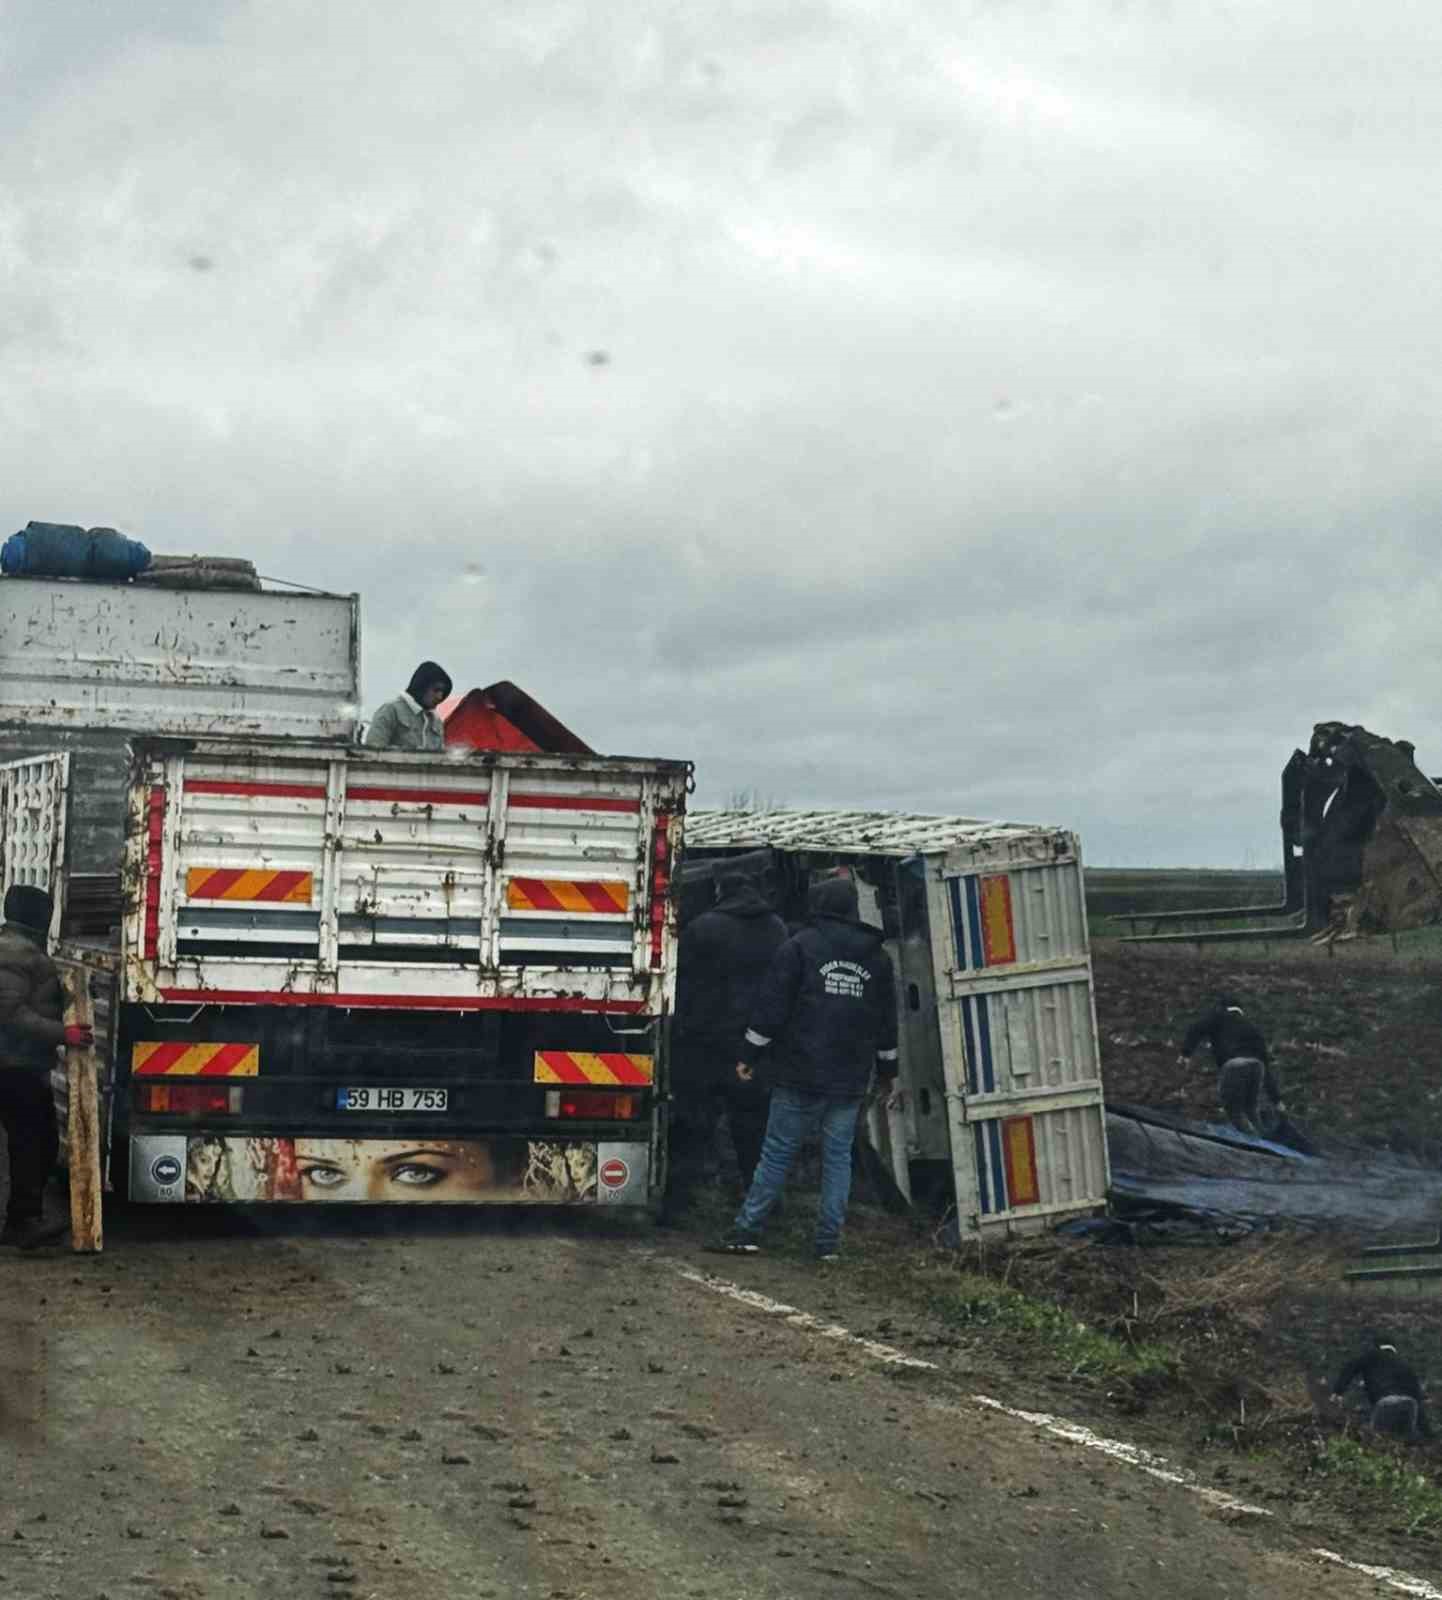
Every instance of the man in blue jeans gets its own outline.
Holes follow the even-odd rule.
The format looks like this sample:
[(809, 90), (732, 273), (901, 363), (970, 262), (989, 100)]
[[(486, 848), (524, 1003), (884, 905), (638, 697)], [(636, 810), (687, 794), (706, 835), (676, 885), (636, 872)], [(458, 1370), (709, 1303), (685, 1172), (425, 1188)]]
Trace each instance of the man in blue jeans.
[(726, 1253), (754, 1254), (764, 1222), (780, 1199), (786, 1176), (808, 1130), (819, 1123), (822, 1143), (822, 1179), (815, 1245), (818, 1261), (837, 1260), (850, 1190), (854, 1133), (872, 1071), (892, 1094), (898, 1063), (894, 978), (882, 931), (859, 921), (857, 888), (849, 878), (832, 878), (812, 887), (809, 925), (779, 948), (764, 980), (735, 1071), (742, 1082), (750, 1082), (763, 1052), (769, 1051), (766, 1070), (772, 1089), (766, 1135), (757, 1171), (734, 1225), (716, 1247)]

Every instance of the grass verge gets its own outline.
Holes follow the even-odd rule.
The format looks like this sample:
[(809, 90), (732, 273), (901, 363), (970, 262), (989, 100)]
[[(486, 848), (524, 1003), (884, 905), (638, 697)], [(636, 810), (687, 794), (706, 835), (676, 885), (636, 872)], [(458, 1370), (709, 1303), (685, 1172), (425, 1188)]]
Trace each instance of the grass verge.
[(1442, 1531), (1442, 1492), (1435, 1475), (1420, 1471), (1416, 1459), (1409, 1459), (1403, 1447), (1368, 1444), (1347, 1436), (1326, 1440), (1313, 1456), (1312, 1472), (1337, 1484), (1344, 1485), (1385, 1506), (1387, 1514), (1401, 1521), (1400, 1531), (1410, 1534)]

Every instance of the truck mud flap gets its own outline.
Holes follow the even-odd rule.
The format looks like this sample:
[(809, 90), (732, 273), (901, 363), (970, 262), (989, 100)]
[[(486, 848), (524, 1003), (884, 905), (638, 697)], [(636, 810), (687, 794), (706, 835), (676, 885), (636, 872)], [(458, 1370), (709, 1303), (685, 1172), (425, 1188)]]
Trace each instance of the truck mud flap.
[(593, 1205), (644, 1207), (649, 1201), (650, 1149), (645, 1141), (527, 1139), (512, 1137), (386, 1139), (236, 1135), (197, 1130), (184, 1134), (135, 1134), (130, 1142), (130, 1199), (142, 1203), (319, 1203), (585, 1206)]

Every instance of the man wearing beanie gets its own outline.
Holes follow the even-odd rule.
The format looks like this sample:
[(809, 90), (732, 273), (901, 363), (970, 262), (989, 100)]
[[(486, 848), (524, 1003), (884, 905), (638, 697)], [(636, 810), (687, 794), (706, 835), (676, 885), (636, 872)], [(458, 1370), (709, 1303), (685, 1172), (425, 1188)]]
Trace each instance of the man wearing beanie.
[(762, 1149), (768, 1109), (766, 1092), (759, 1083), (738, 1081), (733, 1068), (760, 988), (778, 948), (787, 938), (786, 929), (751, 876), (723, 868), (716, 876), (716, 903), (686, 924), (680, 936), (671, 1083), (673, 1103), (664, 1217), (670, 1220), (683, 1213), (700, 1177), (724, 1108), (744, 1189), (750, 1186)]
[(451, 693), (452, 683), (447, 673), (435, 662), (427, 661), (417, 666), (404, 693), (380, 708), (366, 732), (364, 744), (372, 748), (435, 752), (444, 749), (444, 726), (435, 710)]
[(45, 950), (53, 906), (49, 893), (29, 885), (13, 885), (4, 897), (4, 924), (0, 928), (0, 1124), (8, 1141), (10, 1180), (8, 1213), (0, 1244), (32, 1248), (60, 1237), (67, 1227), (63, 1219), (44, 1221), (44, 1193), (58, 1159), (58, 1135), (50, 1077), (58, 1046), (87, 1046), (94, 1041), (90, 1028), (63, 1025), (63, 998), (57, 969)]
[(822, 1150), (822, 1179), (815, 1242), (817, 1260), (836, 1261), (850, 1193), (853, 1142), (857, 1119), (872, 1073), (893, 1092), (898, 1062), (894, 977), (881, 930), (860, 922), (857, 889), (849, 878), (832, 877), (811, 888), (808, 926), (781, 946), (768, 971), (735, 1069), (740, 1080), (749, 1082), (764, 1052), (772, 1092), (765, 1140), (756, 1174), (734, 1225), (717, 1247), (728, 1254), (756, 1252), (761, 1228), (780, 1197), (790, 1167), (808, 1129), (820, 1123)]

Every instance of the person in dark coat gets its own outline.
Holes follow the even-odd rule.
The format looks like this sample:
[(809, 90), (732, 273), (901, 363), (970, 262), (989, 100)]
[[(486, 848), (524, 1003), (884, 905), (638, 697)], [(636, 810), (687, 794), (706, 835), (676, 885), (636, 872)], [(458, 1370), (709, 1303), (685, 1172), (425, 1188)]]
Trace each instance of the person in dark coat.
[(763, 1142), (768, 1106), (767, 1091), (757, 1082), (742, 1083), (733, 1072), (751, 1010), (775, 952), (786, 939), (785, 927), (750, 876), (723, 870), (717, 876), (715, 904), (688, 922), (681, 932), (678, 961), (678, 991), (671, 1080), (672, 1103), (667, 1186), (663, 1216), (681, 1213), (701, 1177), (720, 1117), (725, 1114), (744, 1188), (750, 1187)]
[(860, 922), (857, 888), (849, 878), (831, 878), (812, 887), (809, 926), (782, 945), (765, 977), (735, 1070), (741, 1081), (750, 1081), (762, 1056), (772, 1093), (765, 1140), (757, 1172), (732, 1229), (716, 1247), (731, 1254), (757, 1251), (761, 1229), (781, 1195), (788, 1172), (808, 1129), (820, 1123), (822, 1150), (822, 1180), (815, 1239), (818, 1260), (836, 1260), (849, 1199), (855, 1127), (873, 1073), (893, 1092), (898, 1066), (895, 979), (881, 930)]
[(1218, 1096), (1223, 1109), (1233, 1126), (1249, 1134), (1259, 1134), (1262, 1128), (1261, 1095), (1264, 1087), (1273, 1107), (1273, 1118), (1284, 1109), (1280, 1087), (1263, 1034), (1234, 1000), (1224, 999), (1189, 1026), (1181, 1044), (1180, 1064), (1186, 1066), (1197, 1047), (1204, 1042), (1210, 1045), (1218, 1071)]
[(379, 709), (366, 732), (364, 744), (371, 748), (417, 751), (442, 751), (445, 745), (444, 726), (435, 710), (451, 693), (452, 685), (449, 675), (435, 662), (425, 661), (418, 666), (402, 694)]
[(1341, 1369), (1332, 1385), (1333, 1398), (1340, 1401), (1357, 1378), (1361, 1379), (1371, 1411), (1372, 1426), (1378, 1432), (1413, 1439), (1432, 1436), (1425, 1412), (1423, 1390), (1418, 1376), (1409, 1364), (1399, 1356), (1395, 1346), (1374, 1336), (1363, 1351)]
[(9, 1145), (10, 1186), (7, 1218), (0, 1244), (32, 1248), (62, 1235), (67, 1225), (64, 1220), (44, 1221), (45, 1187), (58, 1162), (59, 1142), (50, 1076), (58, 1048), (86, 1046), (94, 1042), (90, 1028), (63, 1024), (63, 997), (57, 968), (45, 950), (53, 906), (50, 894), (32, 886), (13, 885), (5, 895), (0, 933), (0, 1124)]

